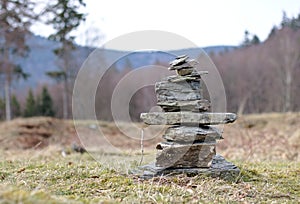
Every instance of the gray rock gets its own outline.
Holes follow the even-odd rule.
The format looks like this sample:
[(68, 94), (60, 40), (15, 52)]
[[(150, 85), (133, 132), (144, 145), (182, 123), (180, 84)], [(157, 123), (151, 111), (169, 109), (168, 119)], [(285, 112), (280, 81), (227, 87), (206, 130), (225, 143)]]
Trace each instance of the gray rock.
[(230, 162), (226, 161), (225, 158), (220, 155), (215, 155), (213, 158), (211, 166), (208, 168), (167, 168), (159, 167), (155, 166), (155, 163), (147, 164), (149, 165), (142, 166), (135, 170), (132, 170), (131, 173), (136, 175), (144, 179), (149, 179), (158, 176), (175, 176), (179, 174), (187, 174), (188, 176), (192, 176), (203, 175), (210, 176), (215, 178), (219, 178), (230, 181), (234, 182), (238, 180), (240, 173), (240, 169), (236, 166)]
[(142, 113), (140, 117), (144, 123), (148, 124), (149, 125), (175, 125), (182, 124), (197, 125), (212, 125), (230, 123), (235, 121), (237, 117), (236, 118), (236, 114), (232, 113), (203, 113), (183, 112), (153, 112), (149, 113)]
[(178, 59), (187, 57), (187, 55), (182, 55), (175, 57), (175, 59)]
[(213, 157), (216, 153), (216, 142), (206, 143), (185, 144), (181, 144), (169, 142), (164, 142), (157, 145), (158, 152), (156, 158), (156, 163), (155, 163), (157, 167), (174, 168), (183, 167), (187, 168), (198, 167), (210, 167)]
[(183, 111), (202, 112), (207, 111), (210, 109), (210, 103), (208, 100), (202, 99), (202, 100), (184, 101), (162, 101), (157, 103), (163, 110), (167, 112), (182, 111)]
[(176, 73), (181, 76), (189, 75), (195, 71), (195, 69), (193, 68), (187, 68), (185, 69), (180, 69), (176, 70)]
[(155, 91), (162, 90), (176, 91), (185, 92), (189, 92), (192, 90), (199, 90), (201, 87), (201, 81), (199, 80), (195, 80), (197, 81), (181, 81), (177, 82), (163, 81), (155, 83)]
[(172, 64), (170, 67), (167, 68), (170, 70), (177, 70), (189, 68), (193, 68), (194, 67), (187, 62), (183, 62), (182, 64), (173, 66)]
[(185, 63), (186, 61), (189, 57), (187, 56), (181, 56), (183, 57), (174, 60), (170, 62), (170, 65), (173, 66), (177, 66)]
[(174, 91), (170, 90), (161, 89), (156, 91), (157, 101), (158, 103), (162, 102), (171, 101), (169, 102), (180, 101), (185, 101), (198, 100), (202, 99), (202, 96), (199, 89), (194, 91), (192, 89), (188, 90), (183, 91), (185, 92), (178, 91)]
[(217, 139), (223, 139), (223, 138), (220, 132), (217, 128), (208, 126), (197, 127), (183, 126), (173, 126), (168, 128), (165, 132), (163, 136), (164, 139), (168, 141), (174, 141), (184, 143), (188, 143), (197, 141), (200, 142), (214, 141)]
[(175, 82), (188, 81), (195, 81), (200, 80), (202, 75), (205, 75), (209, 73), (206, 71), (198, 71), (196, 72), (192, 72), (191, 74), (183, 76), (173, 75), (174, 76), (169, 76), (163, 79), (165, 81)]
[[(194, 68), (195, 66), (199, 64), (196, 60), (188, 60), (190, 61), (185, 61), (178, 63), (180, 64), (174, 64), (176, 65), (171, 64), (171, 66), (167, 69), (172, 70), (177, 70), (189, 68)], [(179, 58), (178, 60), (180, 60)]]

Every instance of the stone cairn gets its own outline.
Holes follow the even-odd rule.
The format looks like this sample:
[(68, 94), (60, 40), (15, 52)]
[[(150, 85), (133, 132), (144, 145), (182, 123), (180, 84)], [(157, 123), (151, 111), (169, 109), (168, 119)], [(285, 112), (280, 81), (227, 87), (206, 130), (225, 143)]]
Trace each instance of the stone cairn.
[(208, 73), (204, 71), (200, 72), (194, 68), (199, 63), (194, 60), (188, 60), (188, 56), (185, 55), (176, 57), (174, 61), (170, 62), (169, 70), (175, 70), (177, 75), (168, 77), (155, 84), (155, 90), (157, 97), (157, 104), (166, 112), (160, 112), (142, 113), (141, 118), (146, 125), (169, 125), (162, 137), (166, 140), (158, 144), (156, 148), (158, 151), (155, 163), (139, 167), (144, 178), (177, 173), (198, 174), (207, 174), (215, 177), (219, 177), (232, 180), (238, 176), (240, 171), (235, 165), (227, 161), (221, 156), (216, 154), (216, 140), (223, 139), (219, 130), (209, 125), (225, 124), (236, 121), (236, 115), (232, 113), (214, 113), (208, 112), (210, 109), (210, 101), (203, 99), (202, 86), (203, 86), (201, 76)]

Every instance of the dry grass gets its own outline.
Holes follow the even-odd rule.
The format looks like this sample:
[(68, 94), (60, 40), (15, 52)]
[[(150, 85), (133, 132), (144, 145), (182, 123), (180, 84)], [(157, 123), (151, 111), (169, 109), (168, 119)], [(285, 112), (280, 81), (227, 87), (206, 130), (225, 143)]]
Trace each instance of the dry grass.
[(23, 203), (90, 203), (107, 202), (116, 203), (120, 202), (127, 203), (168, 203), (172, 202), (187, 203), (224, 203), (233, 202), (256, 203), (265, 202), (272, 203), (295, 203), (299, 201), (300, 197), (300, 187), (299, 182), (300, 176), (300, 162), (249, 162), (243, 163), (235, 161), (242, 170), (241, 178), (236, 182), (232, 182), (200, 176), (192, 177), (188, 177), (184, 175), (173, 177), (159, 177), (148, 180), (142, 180), (128, 173), (128, 170), (136, 168), (139, 157), (135, 155), (110, 155), (99, 154), (98, 161), (95, 160), (87, 154), (71, 154), (66, 157), (61, 156), (58, 148), (52, 147), (38, 154), (32, 150), (27, 150), (26, 154), (22, 154), (17, 158), (14, 156), (17, 152), (10, 155), (5, 155), (7, 159), (1, 158), (0, 169), (1, 167), (0, 176), (1, 181), (0, 190), (0, 202)]
[[(226, 126), (224, 130), (224, 140), (218, 144), (218, 151), (228, 159), (232, 161), (242, 169), (240, 179), (236, 182), (230, 182), (201, 176), (189, 177), (184, 175), (173, 177), (159, 177), (148, 180), (142, 180), (130, 174), (130, 170), (137, 167), (141, 158), (139, 145), (139, 141), (134, 139), (130, 140), (119, 131), (114, 124), (103, 122), (99, 123), (105, 133), (105, 137), (99, 137), (97, 128), (93, 125), (98, 123), (93, 121), (78, 121), (82, 132), (86, 134), (86, 138), (90, 143), (97, 135), (103, 143), (109, 137), (109, 142), (118, 147), (120, 151), (114, 152), (108, 151), (104, 143), (97, 151), (86, 154), (71, 153), (64, 158), (61, 154), (62, 148), (68, 148), (73, 140), (74, 129), (71, 121), (66, 122), (50, 119), (53, 125), (43, 129), (52, 134), (46, 138), (50, 144), (40, 148), (33, 147), (25, 150), (20, 150), (14, 146), (10, 146), (12, 141), (20, 141), (15, 138), (22, 137), (19, 124), (27, 121), (21, 119), (7, 123), (0, 124), (0, 139), (2, 147), (0, 151), (0, 203), (120, 203), (200, 203), (229, 203), (233, 202), (250, 203), (300, 203), (300, 161), (298, 152), (300, 147), (300, 122), (299, 113), (293, 114), (276, 114), (254, 115), (240, 117), (236, 123)], [(155, 138), (146, 143), (146, 153), (144, 159), (144, 163), (151, 161), (155, 158), (154, 144), (161, 138)], [(46, 120), (30, 120), (43, 127)], [(30, 133), (34, 134), (44, 132), (39, 130)], [(154, 134), (158, 130), (151, 130)]]

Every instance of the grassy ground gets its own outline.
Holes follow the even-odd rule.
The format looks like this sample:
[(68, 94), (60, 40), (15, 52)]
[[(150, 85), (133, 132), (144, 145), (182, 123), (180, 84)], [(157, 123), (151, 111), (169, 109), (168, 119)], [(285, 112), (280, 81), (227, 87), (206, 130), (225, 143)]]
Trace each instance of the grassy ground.
[[(238, 122), (224, 129), (224, 135), (225, 139), (218, 144), (218, 149), (221, 154), (234, 163), (242, 170), (239, 180), (232, 182), (202, 176), (188, 177), (184, 175), (171, 177), (159, 177), (147, 180), (143, 180), (129, 173), (138, 166), (141, 158), (138, 147), (132, 146), (122, 141), (120, 136), (111, 124), (105, 124), (106, 132), (119, 141), (116, 145), (125, 149), (120, 153), (106, 152), (102, 150), (88, 154), (71, 153), (63, 157), (61, 153), (61, 148), (67, 148), (66, 140), (61, 144), (53, 141), (60, 141), (47, 136), (47, 141), (51, 144), (39, 149), (35, 147), (24, 150), (17, 148), (1, 148), (0, 153), (0, 203), (121, 203), (226, 203), (230, 202), (245, 203), (300, 203), (300, 174), (299, 145), (300, 141), (299, 126), (299, 114), (284, 115), (274, 114), (259, 116), (249, 116), (240, 118)], [(12, 124), (0, 124), (0, 137), (1, 145), (12, 144), (7, 138), (19, 136), (16, 132), (7, 134), (9, 128), (16, 130)], [(155, 154), (150, 143), (142, 163), (153, 161)], [(87, 127), (86, 134), (92, 136), (94, 130)], [(91, 124), (82, 123), (82, 129)], [(45, 133), (39, 129), (34, 134)], [(68, 127), (68, 132), (75, 133)], [(29, 133), (26, 129), (27, 138)]]
[[(114, 160), (123, 159), (128, 165), (121, 164), (116, 168), (108, 162), (102, 164), (87, 154), (72, 154), (65, 157), (61, 157), (59, 152), (52, 149), (51, 152), (42, 153), (37, 155), (35, 152), (26, 152), (25, 158), (3, 159), (0, 165), (1, 170), (0, 175), (1, 182), (0, 189), (0, 202), (23, 203), (96, 203), (100, 202), (114, 203), (119, 202), (138, 203), (143, 202), (147, 203), (194, 202), (216, 203), (239, 202), (251, 203), (255, 202), (296, 203), (300, 201), (300, 163), (292, 162), (235, 162), (242, 170), (239, 180), (235, 182), (231, 182), (205, 177), (187, 177), (183, 175), (175, 177), (161, 177), (148, 180), (142, 180), (126, 172), (131, 169), (135, 168), (138, 163), (138, 158), (134, 155), (120, 156)], [(110, 155), (102, 155), (103, 162), (107, 157), (111, 158)]]

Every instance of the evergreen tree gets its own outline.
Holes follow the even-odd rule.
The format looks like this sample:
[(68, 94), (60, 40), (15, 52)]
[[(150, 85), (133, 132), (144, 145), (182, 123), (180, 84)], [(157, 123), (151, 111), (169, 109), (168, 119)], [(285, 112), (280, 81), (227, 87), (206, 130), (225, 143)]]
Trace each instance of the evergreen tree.
[(282, 29), (283, 27), (290, 26), (291, 21), (292, 20), (288, 18), (286, 13), (284, 10), (283, 12), (281, 24)]
[[(244, 33), (244, 39), (241, 45), (243, 47), (247, 47), (253, 45), (259, 44), (260, 42), (260, 40), (257, 35), (253, 34), (250, 34), (249, 31), (246, 30)], [(252, 35), (252, 40), (251, 38)]]
[(11, 101), (12, 109), (12, 116), (13, 118), (18, 117), (21, 115), (21, 110), (20, 105), (15, 95), (12, 95)]
[(55, 116), (55, 113), (53, 109), (53, 102), (51, 96), (48, 91), (47, 87), (45, 85), (42, 90), (42, 91), (41, 95), (37, 98), (37, 104), (38, 114), (42, 116), (48, 116), (52, 117)]
[(28, 51), (28, 47), (26, 45), (26, 36), (29, 32), (29, 28), (33, 21), (37, 18), (33, 11), (35, 4), (32, 0), (1, 0), (0, 3), (0, 45), (1, 49), (0, 50), (1, 56), (0, 71), (5, 74), (4, 80), (5, 100), (6, 120), (11, 120), (11, 94), (10, 90), (15, 68), (20, 69), (13, 59), (13, 57), (25, 57)]
[(253, 37), (251, 41), (251, 45), (255, 45), (260, 43), (260, 40), (257, 35), (253, 35)]
[(24, 112), (24, 117), (31, 117), (36, 115), (37, 114), (36, 103), (32, 90), (30, 89), (28, 93), (28, 95), (26, 101)]
[(72, 60), (71, 55), (75, 48), (74, 43), (75, 36), (71, 36), (71, 32), (79, 26), (81, 22), (85, 20), (85, 14), (78, 11), (81, 7), (85, 6), (84, 0), (53, 0), (48, 7), (47, 10), (51, 17), (47, 22), (48, 24), (52, 25), (55, 30), (55, 33), (49, 36), (49, 39), (57, 41), (61, 43), (61, 46), (53, 51), (56, 56), (60, 59), (60, 67), (61, 71), (57, 72), (53, 72), (47, 75), (56, 79), (62, 79), (63, 83), (63, 117), (68, 119), (69, 115), (68, 111), (69, 101), (69, 79), (72, 73), (70, 69)]
[(245, 30), (244, 35), (244, 39), (241, 45), (242, 47), (246, 47), (250, 45), (250, 41), (249, 36), (250, 34), (248, 30)]
[(271, 30), (268, 36), (268, 38), (270, 38), (275, 35), (275, 34), (278, 30), (277, 26), (274, 25)]

